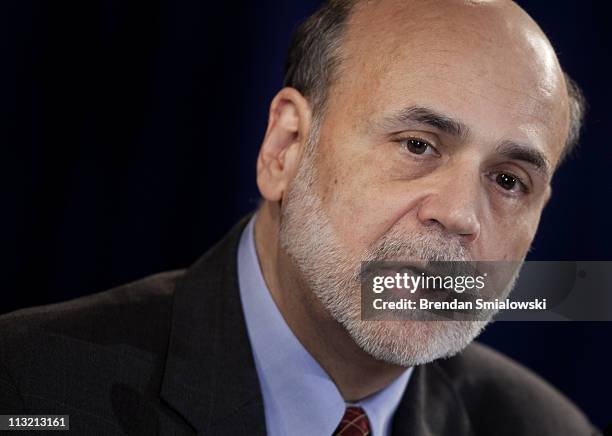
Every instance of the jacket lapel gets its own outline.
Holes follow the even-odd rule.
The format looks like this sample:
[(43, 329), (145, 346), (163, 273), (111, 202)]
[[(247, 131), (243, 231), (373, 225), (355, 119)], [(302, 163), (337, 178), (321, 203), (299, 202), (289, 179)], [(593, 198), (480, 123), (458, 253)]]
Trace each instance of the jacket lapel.
[(449, 377), (440, 366), (438, 360), (434, 362), (416, 367), (408, 384), (401, 402), (394, 416), (392, 434), (400, 436), (467, 436), (473, 434), (465, 406), (460, 396), (453, 387)]
[(199, 434), (265, 434), (265, 420), (262, 397), (240, 301), (237, 277), (236, 253), (241, 233), (250, 216), (246, 216), (236, 225), (225, 238), (210, 250), (191, 267), (179, 282), (175, 292), (169, 345), (160, 396), (191, 424)]
[[(251, 215), (241, 220), (224, 239), (206, 253), (190, 268), (179, 282), (175, 292), (169, 345), (160, 397), (173, 408), (199, 433), (209, 435), (245, 434), (252, 435), (265, 435), (265, 418), (261, 393), (241, 305), (238, 287), (236, 257), (240, 236)], [(461, 398), (455, 391), (448, 376), (436, 361), (430, 364), (416, 367), (394, 417), (392, 434), (403, 436), (438, 436), (442, 435), (465, 436), (472, 434), (467, 412)]]

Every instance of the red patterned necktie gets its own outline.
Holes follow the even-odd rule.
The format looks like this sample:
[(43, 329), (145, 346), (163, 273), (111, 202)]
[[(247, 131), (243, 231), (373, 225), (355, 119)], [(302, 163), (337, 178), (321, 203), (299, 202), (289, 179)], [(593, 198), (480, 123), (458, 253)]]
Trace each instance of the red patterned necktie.
[(371, 434), (369, 421), (365, 412), (361, 407), (352, 406), (348, 406), (342, 419), (339, 425), (332, 436), (367, 436)]

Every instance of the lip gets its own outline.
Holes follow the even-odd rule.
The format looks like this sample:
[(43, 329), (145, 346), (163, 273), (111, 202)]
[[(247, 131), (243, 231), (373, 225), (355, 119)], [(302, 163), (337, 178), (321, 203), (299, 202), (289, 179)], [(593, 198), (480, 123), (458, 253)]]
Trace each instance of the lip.
[[(411, 276), (418, 276), (422, 275), (426, 280), (429, 277), (455, 277), (458, 273), (462, 274), (476, 275), (477, 270), (464, 272), (451, 268), (447, 268), (449, 262), (427, 262), (425, 267), (422, 263), (418, 264), (412, 261), (407, 262), (397, 261), (375, 261), (373, 262), (364, 262), (365, 268), (362, 265), (362, 279), (377, 275), (392, 276), (406, 273)], [(440, 298), (455, 296), (463, 300), (475, 299), (481, 294), (468, 289), (460, 293), (454, 292), (454, 288), (441, 288), (420, 286), (412, 295), (426, 292), (430, 295), (435, 294)]]
[(389, 270), (395, 273), (401, 273), (408, 272), (417, 275), (423, 274), (427, 276), (435, 275), (431, 271), (424, 267), (422, 267), (410, 262), (392, 261), (374, 261), (372, 262), (363, 262), (367, 264), (365, 270), (362, 265), (362, 274), (369, 274), (375, 271), (377, 272), (382, 271)]
[[(437, 275), (430, 270), (419, 265), (409, 262), (387, 261), (381, 261), (379, 262), (368, 262), (367, 266), (362, 271), (362, 279), (368, 281), (369, 278), (376, 276), (382, 276), (391, 277), (397, 274), (413, 276), (422, 276), (426, 278)], [(445, 296), (449, 291), (445, 289), (429, 288), (419, 286), (415, 291), (410, 293), (413, 297), (426, 292), (430, 292), (443, 294)]]

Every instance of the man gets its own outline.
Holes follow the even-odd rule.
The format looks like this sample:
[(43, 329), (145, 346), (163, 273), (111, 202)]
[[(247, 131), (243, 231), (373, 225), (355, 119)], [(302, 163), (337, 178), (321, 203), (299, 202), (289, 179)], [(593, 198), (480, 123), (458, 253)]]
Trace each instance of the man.
[(255, 215), (245, 218), (221, 241), (188, 270), (161, 274), (109, 291), (57, 305), (23, 310), (4, 316), (0, 322), (0, 414), (68, 414), (76, 434), (179, 434), (364, 435), (596, 435), (586, 418), (564, 397), (536, 376), (494, 352), (476, 344), (468, 345), (484, 326), (482, 322), (363, 321), (360, 316), (359, 269), (363, 260), (523, 260), (533, 239), (543, 207), (551, 196), (550, 183), (554, 170), (577, 139), (582, 105), (577, 89), (563, 73), (551, 45), (536, 24), (519, 7), (509, 1), (331, 0), (301, 26), (290, 49), (285, 86), (272, 100), (268, 127), (257, 162), (257, 181), (263, 200)]

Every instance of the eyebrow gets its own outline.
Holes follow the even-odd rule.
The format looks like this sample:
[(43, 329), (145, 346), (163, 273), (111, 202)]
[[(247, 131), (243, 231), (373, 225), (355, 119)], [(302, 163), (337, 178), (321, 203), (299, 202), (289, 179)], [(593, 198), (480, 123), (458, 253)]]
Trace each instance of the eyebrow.
[(512, 141), (504, 141), (496, 148), (496, 152), (505, 157), (511, 159), (525, 162), (534, 166), (537, 170), (545, 175), (548, 175), (550, 171), (550, 165), (544, 154), (540, 151), (530, 146), (516, 143)]
[(469, 135), (469, 128), (463, 123), (449, 116), (437, 112), (429, 108), (421, 106), (411, 106), (399, 110), (384, 119), (383, 123), (387, 126), (395, 126), (408, 123), (416, 123), (426, 125), (445, 133), (454, 136), (465, 138)]
[[(450, 135), (465, 139), (470, 135), (470, 130), (468, 126), (462, 122), (447, 115), (443, 114), (424, 106), (408, 106), (384, 118), (383, 125), (392, 128), (409, 123), (416, 123), (429, 126), (440, 131)], [(546, 177), (550, 172), (550, 165), (547, 159), (543, 153), (537, 149), (531, 146), (514, 142), (515, 141), (505, 140), (496, 149), (497, 153), (507, 158), (528, 163)]]

